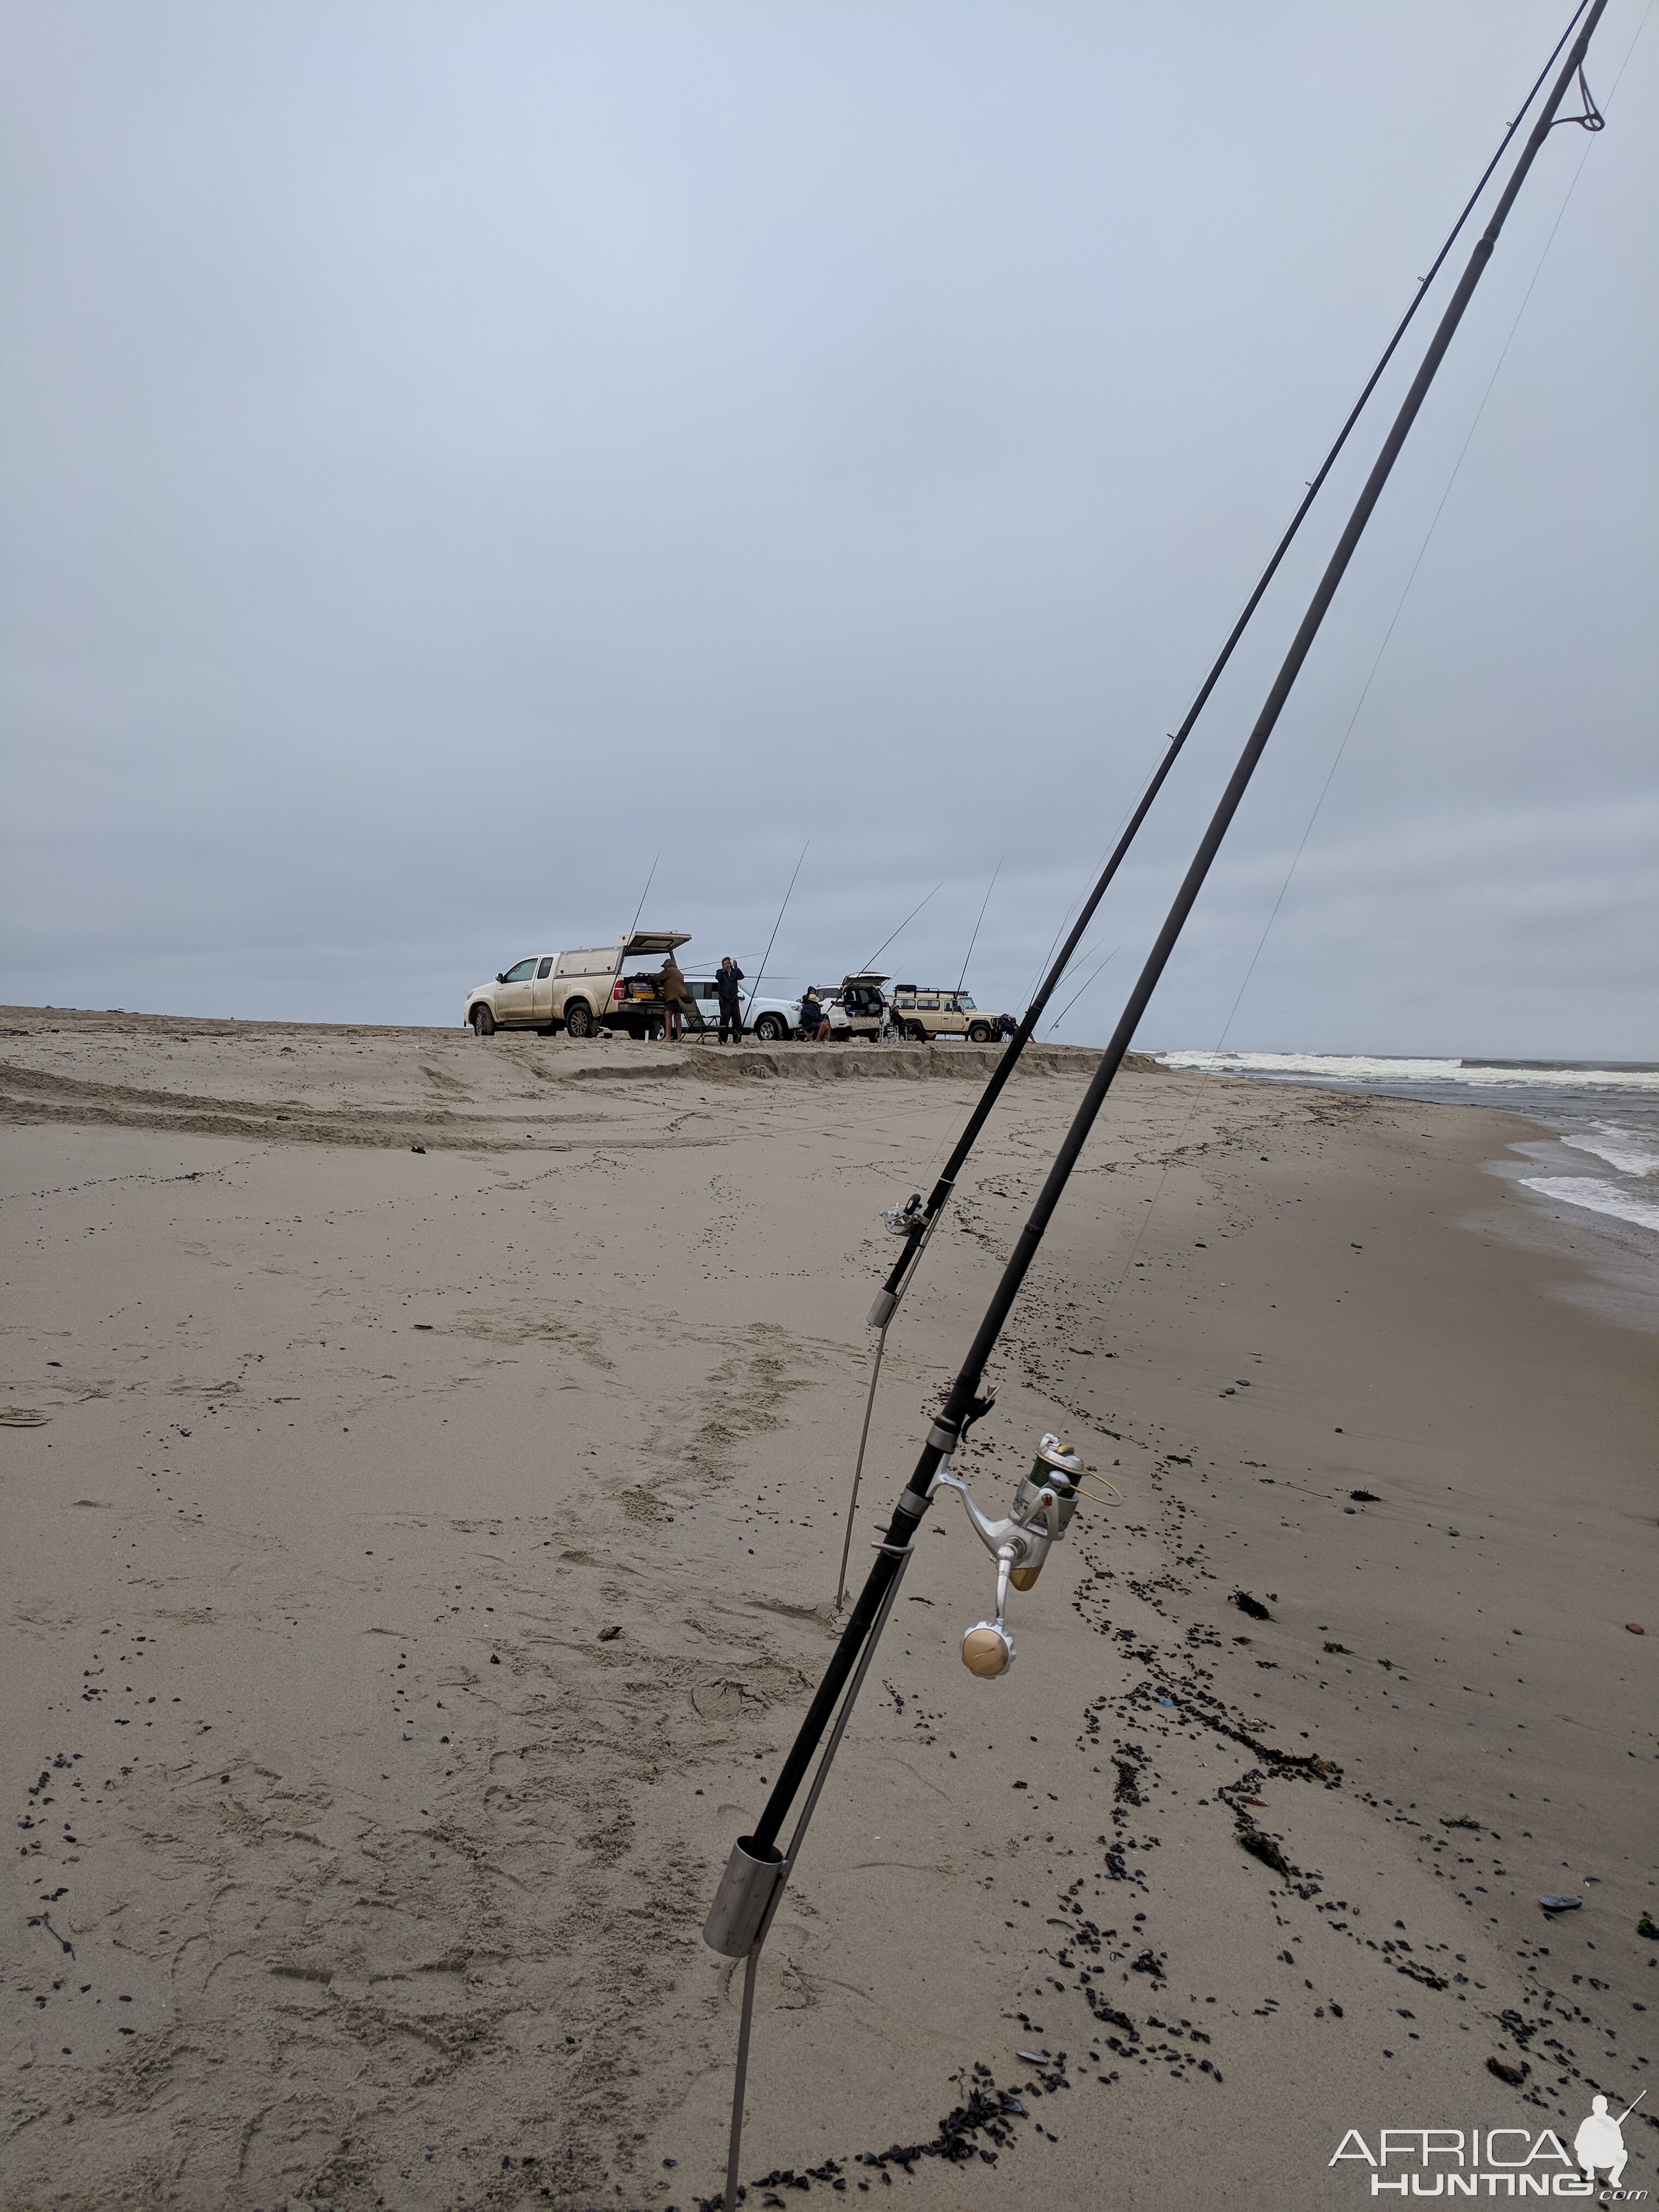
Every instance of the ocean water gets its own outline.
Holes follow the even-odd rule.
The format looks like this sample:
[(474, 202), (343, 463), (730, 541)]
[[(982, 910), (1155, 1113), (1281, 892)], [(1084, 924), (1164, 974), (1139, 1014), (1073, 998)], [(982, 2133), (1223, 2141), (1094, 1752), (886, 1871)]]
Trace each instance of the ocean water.
[(1227, 1074), (1265, 1081), (1372, 1092), (1413, 1100), (1495, 1106), (1539, 1122), (1549, 1136), (1516, 1148), (1534, 1173), (1520, 1172), (1514, 1178), (1543, 1200), (1624, 1224), (1659, 1240), (1659, 1065), (1443, 1060), (1355, 1055), (1170, 1051), (1155, 1055), (1170, 1067)]

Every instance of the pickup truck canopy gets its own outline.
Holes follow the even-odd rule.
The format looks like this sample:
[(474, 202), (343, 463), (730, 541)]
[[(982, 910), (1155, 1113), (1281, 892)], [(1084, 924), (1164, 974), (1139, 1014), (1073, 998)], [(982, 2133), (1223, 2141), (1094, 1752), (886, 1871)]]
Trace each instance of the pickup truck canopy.
[(649, 955), (663, 955), (690, 940), (690, 933), (654, 932), (635, 932), (603, 946), (568, 951), (558, 957), (556, 973), (561, 978), (617, 975), (626, 959)]
[(690, 939), (690, 933), (654, 932), (635, 932), (624, 940), (619, 940), (621, 959), (624, 959), (653, 954), (667, 954)]

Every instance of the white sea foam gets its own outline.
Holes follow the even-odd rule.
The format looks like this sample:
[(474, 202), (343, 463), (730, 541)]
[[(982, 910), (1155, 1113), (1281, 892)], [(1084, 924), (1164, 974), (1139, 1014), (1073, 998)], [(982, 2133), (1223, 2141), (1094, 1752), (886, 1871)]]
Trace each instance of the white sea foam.
[(1640, 1176), (1659, 1175), (1659, 1152), (1644, 1145), (1638, 1133), (1611, 1125), (1601, 1125), (1593, 1131), (1564, 1135), (1561, 1141), (1571, 1148), (1593, 1154), (1623, 1173)]
[(1174, 1069), (1287, 1078), (1303, 1075), (1335, 1083), (1372, 1084), (1443, 1082), (1475, 1089), (1548, 1088), (1553, 1091), (1614, 1090), (1659, 1097), (1659, 1069), (1609, 1069), (1570, 1066), (1488, 1066), (1451, 1059), (1255, 1052), (1166, 1051), (1156, 1056)]
[(1521, 1178), (1522, 1186), (1544, 1196), (1623, 1220), (1650, 1230), (1659, 1231), (1659, 1201), (1640, 1193), (1591, 1177), (1566, 1176), (1558, 1177)]

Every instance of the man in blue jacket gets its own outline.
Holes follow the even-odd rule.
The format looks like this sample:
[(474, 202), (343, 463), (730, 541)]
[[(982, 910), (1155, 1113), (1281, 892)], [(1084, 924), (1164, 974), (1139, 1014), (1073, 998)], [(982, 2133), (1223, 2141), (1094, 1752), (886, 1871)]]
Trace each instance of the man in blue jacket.
[(732, 1032), (736, 1042), (742, 1042), (743, 1031), (740, 986), (744, 974), (730, 956), (725, 956), (715, 977), (720, 1010), (720, 1041), (723, 1046), (728, 1040), (728, 1031)]

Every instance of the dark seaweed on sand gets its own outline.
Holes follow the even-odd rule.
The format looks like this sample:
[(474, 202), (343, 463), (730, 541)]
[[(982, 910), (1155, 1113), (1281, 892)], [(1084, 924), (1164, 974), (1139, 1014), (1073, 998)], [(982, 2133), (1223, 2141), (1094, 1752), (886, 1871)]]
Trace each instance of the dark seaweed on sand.
[(1259, 1829), (1254, 1827), (1239, 1831), (1237, 1839), (1242, 1848), (1286, 1880), (1291, 1876), (1292, 1869), (1280, 1845), (1272, 1838)]
[[(884, 2151), (856, 2153), (849, 2164), (884, 2172), (892, 2166), (910, 2175), (918, 2161), (929, 2158), (958, 2165), (975, 2161), (996, 2165), (1000, 2150), (1018, 2140), (1012, 2116), (1029, 2118), (1026, 2109), (1012, 2092), (995, 2089), (990, 2069), (981, 2064), (975, 2066), (975, 2084), (965, 2100), (939, 2120), (933, 2138), (908, 2144), (894, 2143)], [(776, 2169), (747, 2185), (742, 2195), (788, 2189), (807, 2191), (814, 2181), (845, 2186), (847, 2166), (834, 2158), (810, 2169)], [(1038, 2076), (1046, 2092), (1071, 2086), (1057, 2061)], [(693, 2199), (697, 2212), (720, 2212), (725, 2196), (719, 2191), (709, 2197)]]

